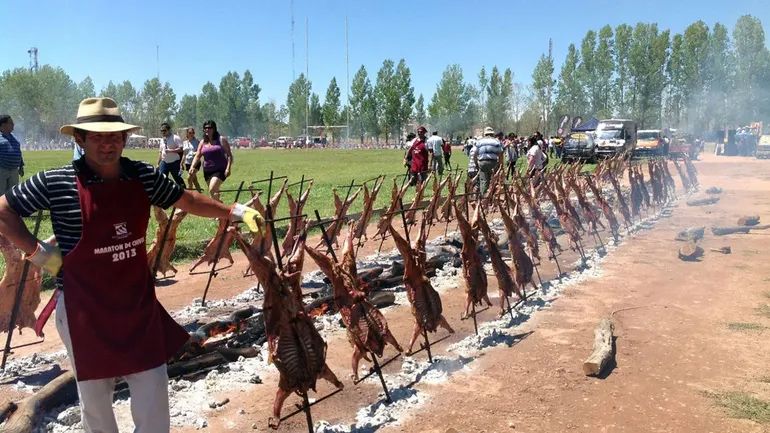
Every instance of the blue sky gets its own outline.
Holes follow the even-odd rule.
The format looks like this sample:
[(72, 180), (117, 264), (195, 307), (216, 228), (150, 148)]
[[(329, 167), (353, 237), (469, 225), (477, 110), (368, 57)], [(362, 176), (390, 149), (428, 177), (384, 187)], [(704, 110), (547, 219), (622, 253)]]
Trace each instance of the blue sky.
[[(649, 0), (585, 0), (577, 2), (514, 0), (508, 1), (412, 0), (370, 1), (362, 0), (294, 0), (295, 74), (305, 71), (305, 21), (309, 20), (309, 75), (315, 92), (323, 98), (330, 79), (335, 75), (345, 97), (345, 15), (349, 21), (350, 78), (363, 63), (373, 80), (384, 58), (405, 58), (412, 72), (414, 88), (429, 100), (446, 64), (460, 63), (467, 79), (474, 82), (481, 66), (511, 67), (517, 82), (530, 83), (532, 70), (540, 55), (547, 51), (549, 37), (553, 38), (557, 72), (570, 42), (578, 45), (587, 30), (620, 23), (657, 22), (661, 28), (679, 32), (699, 18), (711, 26), (718, 21), (732, 29), (739, 16), (750, 13), (762, 20), (767, 40), (770, 21), (770, 0)], [(90, 74), (98, 91), (109, 81), (131, 80), (137, 87), (160, 72), (161, 81), (169, 81), (180, 99), (184, 93), (198, 93), (207, 80), (217, 84), (226, 71), (250, 69), (262, 89), (261, 100), (283, 103), (292, 77), (290, 1), (234, 0), (182, 1), (0, 0), (3, 10), (0, 70), (29, 65), (28, 48), (38, 47), (40, 63), (61, 66), (77, 82)], [(159, 46), (160, 62), (156, 62), (156, 46)]]

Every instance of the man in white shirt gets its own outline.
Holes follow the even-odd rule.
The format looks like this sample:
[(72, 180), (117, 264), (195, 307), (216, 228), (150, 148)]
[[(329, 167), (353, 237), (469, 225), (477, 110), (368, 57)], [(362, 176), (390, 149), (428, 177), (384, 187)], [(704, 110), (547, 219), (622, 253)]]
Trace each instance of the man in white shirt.
[(542, 175), (545, 165), (546, 157), (541, 148), (535, 136), (529, 138), (530, 147), (527, 153), (527, 158), (528, 168), (527, 172), (531, 180), (532, 189), (536, 188), (542, 179)]
[(431, 170), (438, 172), (438, 176), (443, 176), (443, 152), (442, 147), (443, 143), (443, 139), (439, 136), (437, 131), (434, 131), (427, 141), (427, 146), (428, 151), (432, 156), (432, 163)]
[(181, 160), (183, 153), (183, 143), (180, 137), (172, 132), (169, 123), (165, 122), (161, 124), (160, 131), (162, 135), (162, 142), (161, 140), (158, 162), (158, 170), (162, 175), (166, 176), (170, 174), (175, 182), (184, 188), (184, 182), (181, 176)]

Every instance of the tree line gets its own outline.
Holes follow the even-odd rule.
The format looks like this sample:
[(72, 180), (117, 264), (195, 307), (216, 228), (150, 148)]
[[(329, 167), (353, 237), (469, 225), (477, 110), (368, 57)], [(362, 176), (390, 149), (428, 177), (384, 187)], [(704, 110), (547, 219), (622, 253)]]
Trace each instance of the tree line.
[[(198, 94), (184, 95), (179, 100), (170, 84), (152, 77), (139, 88), (128, 81), (109, 83), (97, 93), (116, 99), (126, 120), (142, 126), (146, 134), (153, 135), (162, 121), (171, 121), (177, 127), (201, 125), (207, 119), (215, 120), (223, 133), (231, 136), (276, 137), (280, 135), (327, 134), (333, 141), (349, 135), (351, 141), (394, 142), (418, 124), (426, 124), (448, 136), (466, 136), (486, 125), (498, 130), (525, 134), (537, 130), (554, 132), (559, 117), (627, 117), (638, 121), (641, 128), (676, 127), (698, 132), (760, 120), (770, 121), (770, 58), (761, 21), (747, 14), (739, 19), (731, 32), (719, 22), (710, 28), (702, 21), (693, 22), (680, 35), (659, 29), (656, 23), (621, 24), (588, 31), (579, 45), (570, 44), (558, 75), (554, 76), (554, 60), (550, 52), (540, 56), (528, 86), (516, 81), (510, 69), (482, 66), (475, 79), (467, 80), (460, 65), (447, 65), (430, 99), (415, 94), (406, 60), (385, 59), (375, 75), (370, 76), (363, 64), (356, 72), (350, 86), (349, 104), (343, 100), (337, 78), (332, 78), (322, 100), (309, 79), (302, 73), (290, 84), (284, 104), (260, 101), (261, 90), (250, 71), (225, 73), (218, 86), (208, 81)], [(58, 137), (58, 126), (73, 120), (79, 100), (97, 94), (90, 76), (76, 84), (62, 68), (44, 64), (36, 73), (21, 67), (0, 74), (0, 112), (10, 113), (27, 134), (27, 141)]]

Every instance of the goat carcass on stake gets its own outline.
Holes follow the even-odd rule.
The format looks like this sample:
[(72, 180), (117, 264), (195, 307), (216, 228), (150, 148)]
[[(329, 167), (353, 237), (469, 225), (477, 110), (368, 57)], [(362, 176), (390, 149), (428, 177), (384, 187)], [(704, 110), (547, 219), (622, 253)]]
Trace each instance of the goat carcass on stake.
[(469, 221), (465, 218), (463, 210), (458, 208), (458, 204), (455, 201), (455, 213), (463, 241), (461, 253), (461, 257), (463, 264), (463, 275), (465, 282), (466, 299), (465, 308), (462, 318), (470, 317), (472, 305), (479, 305), (484, 301), (488, 306), (492, 306), (487, 293), (487, 277), (478, 250), (478, 229), (474, 228), (479, 217), (481, 203), (478, 202), (473, 212), (473, 216)]
[[(177, 231), (180, 224), (188, 213), (180, 209), (176, 209), (170, 219), (162, 208), (153, 205), (153, 210), (158, 223), (155, 238), (148, 250), (147, 255), (148, 262), (150, 269), (155, 269), (156, 259), (158, 263), (155, 273), (160, 272), (165, 277), (167, 273), (172, 271), (174, 275), (178, 272), (171, 262), (171, 256), (174, 250), (177, 237)], [(163, 237), (165, 232), (165, 241), (163, 245), (161, 256), (158, 260), (157, 256), (161, 245), (160, 241)]]
[(273, 407), (273, 415), (269, 421), (270, 427), (277, 428), (280, 423), (280, 412), (285, 399), (293, 392), (301, 394), (311, 389), (315, 390), (317, 378), (324, 378), (338, 388), (343, 388), (343, 385), (329, 368), (326, 362), (326, 344), (316, 329), (311, 318), (306, 314), (298, 284), (301, 278), (301, 268), (305, 237), (304, 232), (298, 239), (289, 258), (286, 271), (278, 271), (270, 252), (270, 232), (266, 230), (264, 235), (250, 245), (237, 235), (238, 243), (246, 255), (254, 272), (264, 289), (264, 297), (263, 310), (269, 355), (268, 360), (274, 363), (280, 374), (279, 385)]
[(342, 251), (343, 260), (338, 263), (318, 250), (306, 246), (305, 249), (321, 270), (330, 279), (334, 295), (335, 307), (340, 311), (349, 341), (354, 348), (352, 359), (353, 378), (358, 381), (358, 366), (361, 358), (369, 360), (366, 353), (371, 353), (377, 356), (382, 356), (386, 342), (392, 344), (399, 352), (403, 350), (388, 328), (387, 322), (381, 312), (366, 299), (366, 293), (359, 288), (361, 283), (355, 273), (351, 273), (349, 267), (355, 264), (355, 258), (353, 252), (352, 230), (350, 230), (343, 244)]
[(442, 314), (442, 304), (439, 294), (432, 286), (427, 276), (425, 267), (426, 261), (425, 248), (426, 218), (423, 218), (418, 236), (413, 247), (391, 226), (390, 233), (403, 259), (404, 267), (404, 273), (403, 280), (415, 322), (414, 330), (406, 353), (411, 353), (415, 342), (422, 332), (435, 332), (440, 325), (451, 333), (455, 333)]

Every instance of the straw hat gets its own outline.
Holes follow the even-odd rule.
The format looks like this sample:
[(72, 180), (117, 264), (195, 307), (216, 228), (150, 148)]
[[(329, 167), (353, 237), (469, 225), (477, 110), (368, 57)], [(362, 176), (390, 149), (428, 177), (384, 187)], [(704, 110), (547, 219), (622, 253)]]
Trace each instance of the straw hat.
[(491, 135), (495, 135), (495, 130), (491, 127), (486, 127), (484, 130), (484, 135), (486, 136)]
[(78, 109), (76, 122), (73, 124), (65, 125), (60, 128), (60, 133), (68, 135), (73, 135), (74, 130), (77, 129), (94, 132), (120, 132), (124, 131), (131, 132), (142, 129), (138, 126), (125, 123), (120, 113), (118, 105), (113, 99), (104, 97), (105, 98), (87, 98), (80, 102)]

